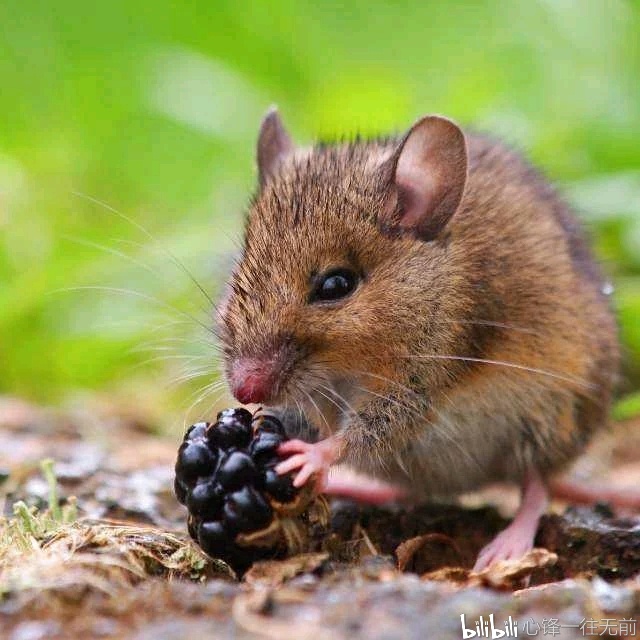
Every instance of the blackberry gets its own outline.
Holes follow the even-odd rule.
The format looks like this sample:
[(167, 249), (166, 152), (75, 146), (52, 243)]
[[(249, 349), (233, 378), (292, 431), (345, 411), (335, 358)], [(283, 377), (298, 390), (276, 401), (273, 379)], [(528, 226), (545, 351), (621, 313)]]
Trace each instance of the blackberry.
[[(294, 488), (292, 475), (279, 476), (274, 469), (280, 459), (276, 450), (287, 438), (284, 427), (277, 417), (263, 414), (251, 415), (245, 408), (235, 408), (220, 412), (215, 423), (198, 422), (187, 430), (178, 452), (174, 485), (176, 498), (188, 508), (188, 530), (190, 535), (208, 555), (223, 559), (241, 574), (254, 560), (284, 555), (291, 545), (290, 538), (293, 527), (302, 527), (302, 522), (308, 520), (307, 511), (315, 503), (310, 488)], [(293, 536), (297, 544), (305, 537), (299, 532)]]

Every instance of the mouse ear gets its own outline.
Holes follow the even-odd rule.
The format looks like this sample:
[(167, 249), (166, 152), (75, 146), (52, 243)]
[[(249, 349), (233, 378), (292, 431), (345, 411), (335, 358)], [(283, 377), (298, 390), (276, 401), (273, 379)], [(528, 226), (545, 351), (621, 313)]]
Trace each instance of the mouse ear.
[(467, 177), (467, 151), (464, 135), (459, 127), (448, 119), (438, 116), (426, 116), (418, 121), (406, 134), (391, 157), (382, 168), (395, 196), (380, 221), (385, 228), (412, 230), (418, 238), (430, 241), (437, 236), (457, 209), (462, 197)]
[(294, 145), (283, 124), (278, 111), (276, 107), (272, 107), (267, 113), (262, 122), (259, 133), (257, 147), (257, 160), (260, 185), (263, 186), (276, 171), (285, 158), (294, 151)]

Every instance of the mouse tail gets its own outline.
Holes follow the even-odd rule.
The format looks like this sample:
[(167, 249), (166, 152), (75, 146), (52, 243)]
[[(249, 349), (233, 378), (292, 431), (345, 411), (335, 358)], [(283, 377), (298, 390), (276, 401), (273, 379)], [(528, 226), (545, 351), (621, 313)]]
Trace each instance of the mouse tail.
[(549, 483), (549, 488), (553, 498), (574, 504), (587, 505), (593, 505), (599, 503), (607, 503), (615, 507), (630, 509), (640, 509), (640, 488), (618, 488), (601, 484), (594, 484), (584, 483), (566, 478), (556, 478)]

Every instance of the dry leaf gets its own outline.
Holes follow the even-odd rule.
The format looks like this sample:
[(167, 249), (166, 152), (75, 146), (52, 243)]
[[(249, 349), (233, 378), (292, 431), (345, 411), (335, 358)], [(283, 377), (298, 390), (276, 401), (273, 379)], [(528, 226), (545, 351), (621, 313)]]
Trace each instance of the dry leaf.
[(397, 560), (399, 570), (405, 571), (415, 556), (426, 544), (433, 543), (444, 544), (454, 549), (459, 556), (462, 555), (454, 540), (448, 536), (438, 533), (430, 533), (406, 540), (397, 547), (395, 553)]
[(543, 548), (534, 548), (520, 559), (498, 562), (477, 573), (471, 573), (469, 577), (470, 582), (477, 578), (481, 584), (495, 588), (505, 588), (512, 589), (523, 583), (524, 579), (528, 578), (535, 569), (543, 568), (555, 564), (558, 559), (557, 555)]
[(469, 578), (470, 570), (462, 567), (445, 567), (421, 575), (421, 579), (426, 581), (449, 582), (455, 583), (464, 586), (469, 586), (470, 584)]
[(423, 574), (420, 579), (441, 582), (449, 582), (454, 583), (460, 587), (487, 586), (500, 589), (513, 589), (524, 585), (531, 574), (533, 570), (546, 567), (555, 564), (558, 558), (556, 554), (541, 548), (537, 548), (530, 551), (519, 560), (498, 562), (480, 572), (476, 572), (460, 567), (446, 567)]
[(249, 586), (256, 586), (277, 587), (299, 574), (314, 571), (320, 567), (329, 557), (329, 553), (307, 553), (297, 555), (287, 559), (279, 561), (273, 560), (256, 562), (246, 574), (244, 580)]

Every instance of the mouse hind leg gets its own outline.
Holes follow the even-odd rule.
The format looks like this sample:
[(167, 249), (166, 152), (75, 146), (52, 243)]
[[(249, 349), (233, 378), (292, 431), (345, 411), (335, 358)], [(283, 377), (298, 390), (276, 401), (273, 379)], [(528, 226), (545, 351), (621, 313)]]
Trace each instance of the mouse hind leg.
[(533, 544), (540, 518), (546, 511), (549, 501), (549, 492), (538, 470), (530, 469), (525, 476), (522, 492), (522, 501), (514, 520), (486, 546), (481, 551), (474, 567), (474, 571), (481, 571), (496, 562), (507, 560), (517, 560), (533, 548)]
[[(590, 433), (577, 425), (574, 416), (574, 398), (546, 396), (543, 406), (531, 406), (528, 417), (519, 421), (519, 434), (521, 439), (518, 448), (522, 454), (518, 459), (524, 463), (525, 472), (522, 477), (521, 494), (521, 503), (513, 521), (486, 546), (481, 550), (474, 567), (474, 571), (481, 571), (496, 562), (519, 559), (532, 549), (541, 516), (545, 513), (550, 501), (550, 491), (547, 481), (550, 469), (565, 466), (577, 452), (582, 449)], [(556, 411), (550, 412), (550, 407)]]

